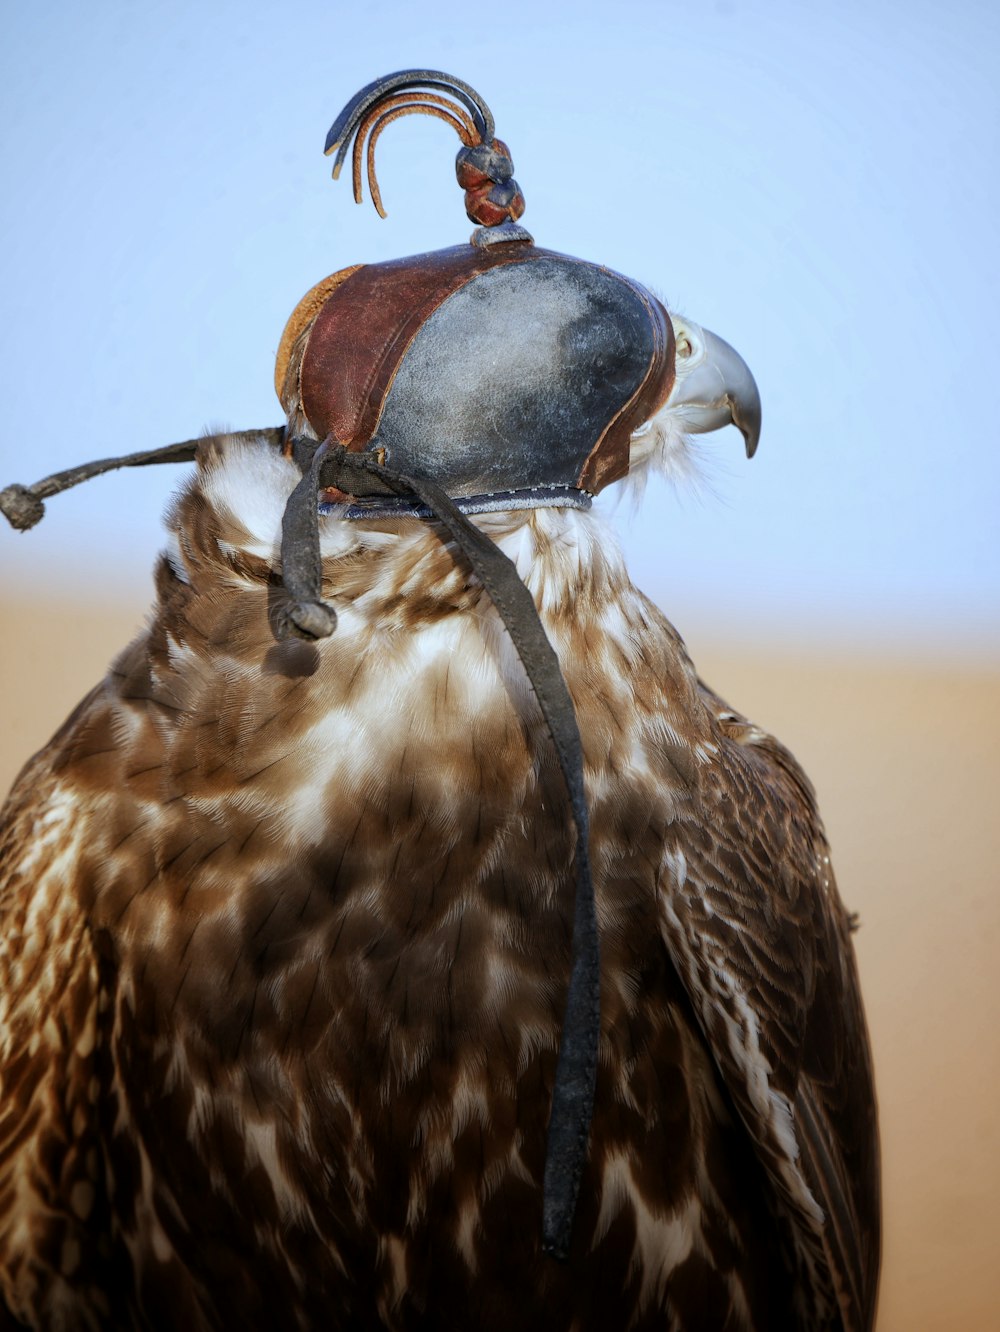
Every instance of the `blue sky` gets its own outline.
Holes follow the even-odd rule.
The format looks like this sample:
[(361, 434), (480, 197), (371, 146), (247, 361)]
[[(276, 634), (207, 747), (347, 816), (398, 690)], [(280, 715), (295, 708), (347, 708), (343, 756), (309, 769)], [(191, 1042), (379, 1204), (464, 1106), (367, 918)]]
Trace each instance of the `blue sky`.
[[(638, 516), (619, 514), (636, 579), (680, 626), (885, 647), (928, 657), (1000, 655), (1000, 470), (996, 434), (1000, 11), (992, 4), (848, 0), (813, 12), (793, 3), (507, 3), (477, 11), (466, 3), (98, 3), (20, 6), (6, 17), (0, 83), (3, 165), (0, 362), (6, 424), (0, 434), (0, 481), (29, 480), (83, 459), (186, 439), (209, 427), (277, 424), (272, 361), (286, 317), (306, 288), (335, 268), (462, 242), (469, 231), (451, 169), (456, 142), (438, 121), (397, 122), (380, 140), (379, 172), (389, 220), (354, 206), (347, 180), (332, 185), (322, 151), (326, 130), (346, 98), (374, 76), (411, 65), (442, 68), (474, 84), (491, 105), (528, 201), (525, 221), (540, 244), (617, 267), (734, 344), (755, 370), (765, 409), (759, 456), (747, 464), (734, 430), (707, 441), (711, 487), (699, 496), (650, 488)], [(44, 525), (26, 536), (0, 531), (0, 560), (9, 592), (59, 586), (72, 596), (136, 595), (161, 541), (160, 514), (181, 470), (155, 469), (102, 480), (51, 502)]]

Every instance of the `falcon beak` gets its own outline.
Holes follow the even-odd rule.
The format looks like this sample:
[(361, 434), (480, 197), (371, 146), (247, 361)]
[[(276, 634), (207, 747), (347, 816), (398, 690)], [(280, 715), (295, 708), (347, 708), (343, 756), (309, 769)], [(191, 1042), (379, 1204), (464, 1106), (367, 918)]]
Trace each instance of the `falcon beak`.
[(754, 456), (760, 436), (762, 411), (759, 391), (749, 368), (736, 351), (721, 338), (693, 322), (672, 314), (671, 318), (676, 340), (675, 382), (663, 410), (677, 421), (683, 432), (707, 433), (733, 423), (743, 433), (747, 457)]

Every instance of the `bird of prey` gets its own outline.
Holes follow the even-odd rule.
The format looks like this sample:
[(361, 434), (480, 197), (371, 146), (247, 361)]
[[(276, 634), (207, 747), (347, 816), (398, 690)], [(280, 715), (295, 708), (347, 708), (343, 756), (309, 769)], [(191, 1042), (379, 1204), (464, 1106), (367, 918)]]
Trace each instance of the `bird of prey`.
[[(0, 820), (0, 1326), (45, 1329), (460, 1329), (864, 1332), (873, 1325), (879, 1254), (879, 1169), (872, 1073), (852, 944), (812, 788), (791, 754), (702, 683), (676, 630), (633, 584), (590, 494), (691, 454), (690, 434), (735, 422), (753, 453), (761, 423), (754, 380), (731, 347), (611, 270), (537, 248), (519, 221), (524, 201), (486, 105), (465, 83), (434, 71), (407, 71), (363, 88), (330, 131), (339, 166), (353, 137), (359, 191), (363, 140), (398, 115), (427, 109), (455, 126), (474, 243), (410, 259), (344, 269), (309, 292), (291, 318), (277, 359), (283, 427), (208, 438), (163, 456), (196, 456), (197, 470), (171, 508), (150, 623), (20, 775)], [(28, 527), (59, 479), (3, 492), (7, 515)]]

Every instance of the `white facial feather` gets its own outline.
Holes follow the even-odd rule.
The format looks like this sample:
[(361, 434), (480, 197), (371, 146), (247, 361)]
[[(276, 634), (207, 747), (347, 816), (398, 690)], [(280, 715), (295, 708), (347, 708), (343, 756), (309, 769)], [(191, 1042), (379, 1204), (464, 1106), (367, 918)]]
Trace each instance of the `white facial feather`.
[(613, 487), (611, 493), (618, 504), (624, 503), (634, 510), (640, 506), (650, 477), (658, 474), (679, 490), (699, 490), (705, 481), (704, 459), (691, 437), (684, 430), (682, 425), (671, 413), (669, 407), (665, 407), (631, 436), (630, 463), (628, 475)]
[(217, 455), (208, 460), (202, 472), (201, 486), (207, 498), (219, 514), (245, 530), (250, 538), (242, 549), (271, 562), (280, 545), (282, 515), (289, 496), (300, 478), (297, 466), (265, 441), (255, 442), (239, 440), (230, 444), (221, 456)]

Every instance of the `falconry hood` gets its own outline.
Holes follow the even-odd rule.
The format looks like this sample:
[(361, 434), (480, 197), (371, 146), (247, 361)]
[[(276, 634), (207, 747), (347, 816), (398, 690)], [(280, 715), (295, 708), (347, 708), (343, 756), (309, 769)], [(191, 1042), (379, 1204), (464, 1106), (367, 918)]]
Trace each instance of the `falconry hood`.
[[(470, 220), (478, 224), (468, 244), (387, 262), (346, 268), (316, 285), (298, 304), (286, 326), (277, 355), (275, 382), (282, 404), (305, 432), (354, 452), (374, 452), (385, 467), (435, 482), (467, 512), (492, 507), (589, 503), (589, 497), (628, 472), (631, 434), (666, 404), (675, 385), (675, 336), (670, 317), (657, 299), (636, 282), (605, 267), (538, 247), (518, 220), (526, 207), (507, 146), (495, 136), (491, 111), (471, 87), (441, 72), (409, 70), (372, 82), (348, 103), (328, 133), (326, 151), (335, 155), (335, 178), (351, 152), (355, 197), (360, 203), (364, 157), (374, 203), (384, 217), (374, 166), (374, 149), (381, 132), (394, 118), (413, 113), (433, 114), (454, 126), (462, 142), (455, 165)], [(739, 358), (715, 338), (734, 363), (721, 366), (720, 389), (754, 383)], [(755, 415), (751, 404), (740, 418)]]
[[(384, 464), (437, 481), (452, 496), (522, 491), (598, 490), (627, 472), (630, 434), (662, 404), (673, 382), (674, 337), (664, 310), (641, 287), (604, 268), (546, 251), (521, 238), (461, 246), (338, 274), (309, 293), (290, 319), (278, 357), (279, 394), (287, 410), (298, 396), (306, 422), (319, 439), (331, 436), (352, 450), (384, 450)], [(301, 340), (300, 357), (290, 366), (289, 346)]]

